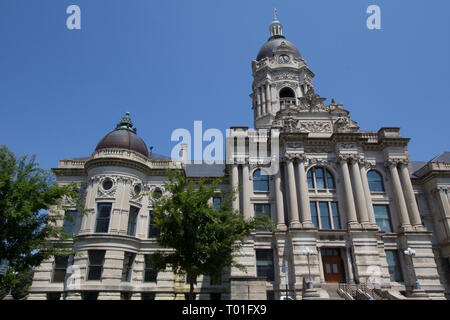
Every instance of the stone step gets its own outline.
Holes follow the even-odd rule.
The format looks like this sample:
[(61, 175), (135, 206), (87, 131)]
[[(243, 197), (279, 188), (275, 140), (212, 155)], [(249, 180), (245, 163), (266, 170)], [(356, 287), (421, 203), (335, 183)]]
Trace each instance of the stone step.
[(346, 300), (340, 296), (337, 291), (338, 291), (339, 285), (337, 284), (323, 284), (322, 283), (321, 288), (327, 291), (330, 300)]

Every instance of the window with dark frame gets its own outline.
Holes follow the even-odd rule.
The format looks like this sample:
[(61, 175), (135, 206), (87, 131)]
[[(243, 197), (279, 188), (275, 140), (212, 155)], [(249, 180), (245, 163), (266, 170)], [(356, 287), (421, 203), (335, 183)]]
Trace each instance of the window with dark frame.
[(271, 249), (256, 249), (256, 258), (257, 276), (260, 277), (266, 277), (266, 281), (274, 281), (274, 271), (273, 254), (273, 250)]
[(135, 258), (135, 253), (127, 252), (125, 252), (123, 264), (122, 274), (122, 278), (121, 281), (126, 282), (131, 282), (132, 268)]
[(402, 282), (404, 281), (399, 259), (399, 255), (397, 250), (387, 250), (385, 251), (389, 274), (390, 274), (390, 280), (394, 282)]
[(150, 209), (149, 216), (149, 221), (148, 238), (156, 237), (159, 236), (160, 233), (155, 222), (154, 223), (154, 218), (155, 212), (151, 210)]
[(66, 274), (68, 262), (68, 256), (55, 256), (53, 273), (52, 282), (57, 283), (64, 282)]
[(310, 204), (311, 215), (312, 221), (315, 227), (319, 229), (326, 230), (337, 230), (341, 229), (340, 216), (337, 202), (329, 201), (311, 201)]
[[(264, 203), (265, 204), (258, 203), (260, 204), (254, 204), (254, 216), (256, 217), (262, 215), (264, 215), (271, 219), (271, 211), (270, 204)], [(266, 229), (260, 228), (255, 229), (258, 231), (267, 231)]]
[(139, 212), (139, 208), (132, 206), (131, 205), (129, 212), (128, 224), (127, 229), (127, 235), (131, 236), (135, 236), (136, 234), (136, 228), (137, 220)]
[(373, 205), (374, 212), (375, 216), (376, 224), (380, 227), (381, 231), (388, 232), (393, 232), (392, 224), (388, 205)]
[(329, 189), (334, 190), (335, 188), (335, 184), (333, 176), (329, 170), (323, 167), (314, 167), (307, 171), (307, 176), (308, 188), (311, 189)]
[(88, 271), (87, 280), (101, 280), (103, 268), (104, 258), (105, 254), (105, 250), (89, 250), (88, 253), (89, 260)]
[(65, 216), (63, 224), (63, 227), (68, 234), (73, 235), (75, 230), (75, 226), (78, 213), (76, 210), (70, 210), (65, 212)]
[(269, 191), (269, 175), (265, 174), (262, 174), (262, 173), (261, 169), (258, 169), (254, 171), (253, 176), (253, 190), (256, 191)]
[(158, 273), (151, 262), (150, 255), (145, 255), (144, 278), (144, 282), (155, 282), (156, 284), (157, 279), (157, 275)]
[(373, 192), (383, 192), (385, 191), (383, 181), (381, 174), (374, 170), (371, 170), (367, 172), (367, 177), (370, 191)]
[(214, 196), (216, 197), (213, 197), (213, 207), (216, 211), (217, 210), (221, 208), (221, 204), (222, 198), (218, 196)]
[(98, 204), (97, 217), (95, 233), (107, 233), (109, 229), (110, 216), (111, 212), (112, 204), (110, 203), (100, 203)]

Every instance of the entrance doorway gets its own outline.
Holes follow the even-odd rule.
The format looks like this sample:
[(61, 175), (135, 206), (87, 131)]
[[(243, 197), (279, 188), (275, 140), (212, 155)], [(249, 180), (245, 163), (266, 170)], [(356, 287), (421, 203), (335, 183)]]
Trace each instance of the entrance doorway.
[(340, 248), (321, 248), (321, 254), (324, 274), (325, 282), (330, 283), (338, 283), (345, 280), (345, 271), (343, 262), (341, 257)]

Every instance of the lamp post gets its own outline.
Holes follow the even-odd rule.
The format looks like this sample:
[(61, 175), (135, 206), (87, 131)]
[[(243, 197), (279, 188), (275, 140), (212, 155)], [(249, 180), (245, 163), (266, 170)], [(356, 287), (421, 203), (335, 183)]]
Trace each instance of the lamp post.
[(314, 254), (314, 253), (311, 249), (307, 248), (306, 247), (303, 251), (303, 255), (304, 253), (307, 257), (308, 265), (308, 275), (307, 288), (309, 289), (313, 289), (313, 284), (311, 276), (310, 263), (310, 255)]
[(411, 249), (412, 248), (407, 248), (404, 252), (405, 255), (410, 257), (411, 261), (411, 264), (415, 281), (415, 284), (414, 289), (417, 290), (421, 290), (421, 287), (418, 281), (415, 270), (413, 260), (413, 255), (414, 257), (416, 253), (415, 250)]

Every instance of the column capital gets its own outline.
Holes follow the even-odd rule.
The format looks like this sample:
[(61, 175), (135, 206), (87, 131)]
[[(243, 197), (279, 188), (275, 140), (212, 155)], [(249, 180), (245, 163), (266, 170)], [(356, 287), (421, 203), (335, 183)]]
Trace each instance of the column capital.
[(410, 162), (407, 159), (403, 158), (388, 158), (385, 162), (385, 167), (388, 167), (402, 165), (406, 165)]

